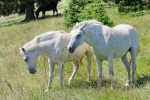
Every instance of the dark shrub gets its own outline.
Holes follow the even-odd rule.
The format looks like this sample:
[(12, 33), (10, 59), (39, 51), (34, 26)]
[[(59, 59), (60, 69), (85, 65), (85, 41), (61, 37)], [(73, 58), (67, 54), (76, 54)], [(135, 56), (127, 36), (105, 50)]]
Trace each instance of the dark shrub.
[(103, 24), (107, 25), (112, 26), (113, 22), (111, 22), (109, 17), (107, 16), (103, 6), (101, 4), (101, 0), (88, 0), (90, 1), (86, 0), (85, 1), (83, 0), (72, 0), (69, 4), (69, 6), (65, 9), (63, 14), (64, 16), (64, 25), (67, 26), (74, 24), (74, 23), (82, 21), (91, 19), (95, 19), (102, 22)]
[(127, 13), (132, 12), (141, 11), (147, 8), (146, 5), (147, 7), (147, 3), (142, 0), (122, 0), (119, 5), (118, 10), (119, 13)]

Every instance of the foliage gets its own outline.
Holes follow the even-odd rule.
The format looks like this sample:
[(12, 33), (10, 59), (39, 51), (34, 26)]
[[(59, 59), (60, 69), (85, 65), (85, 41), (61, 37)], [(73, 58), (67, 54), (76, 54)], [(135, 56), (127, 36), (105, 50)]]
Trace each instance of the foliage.
[(57, 3), (62, 0), (37, 0), (37, 6), (40, 7), (51, 2), (57, 2)]
[(141, 16), (149, 13), (150, 15), (150, 11), (148, 10), (142, 10), (144, 11), (131, 12), (127, 14), (132, 17)]
[(119, 13), (127, 13), (132, 12), (141, 11), (145, 9), (147, 9), (147, 3), (145, 1), (141, 0), (122, 0), (119, 5), (118, 10)]
[(0, 16), (3, 16), (1, 15), (6, 16), (7, 16), (13, 13), (16, 13), (18, 10), (18, 4), (17, 0), (1, 0), (0, 3)]
[(117, 4), (119, 4), (120, 1), (123, 1), (121, 0), (102, 0), (105, 2), (113, 1), (114, 2)]
[(90, 4), (89, 4), (85, 6), (84, 11), (83, 9), (79, 15), (78, 14), (79, 18), (78, 16), (79, 21), (82, 21), (90, 19), (96, 19), (96, 20), (101, 22), (106, 25), (111, 26), (113, 25), (113, 22), (109, 20), (111, 19), (107, 16), (105, 11), (103, 5), (102, 6), (99, 2), (95, 2)]
[(107, 16), (103, 6), (101, 4), (101, 0), (97, 0), (91, 1), (92, 0), (87, 1), (89, 0), (84, 1), (84, 0), (83, 1), (77, 0), (72, 0), (69, 4), (69, 6), (65, 9), (63, 14), (64, 16), (64, 25), (67, 26), (72, 25), (74, 23), (90, 19), (95, 19), (102, 22), (104, 24), (110, 26), (112, 26), (113, 23), (110, 20), (108, 16)]

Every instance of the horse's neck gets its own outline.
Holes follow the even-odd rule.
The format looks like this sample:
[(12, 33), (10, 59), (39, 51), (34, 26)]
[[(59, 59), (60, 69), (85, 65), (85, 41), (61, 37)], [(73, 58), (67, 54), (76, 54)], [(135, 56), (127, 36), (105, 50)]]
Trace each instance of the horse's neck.
[(101, 33), (102, 29), (101, 30), (102, 27), (97, 28), (95, 27), (87, 28), (89, 27), (85, 28), (84, 32), (85, 30), (85, 42), (90, 45), (94, 48), (98, 46), (96, 45), (100, 45), (99, 41), (100, 42), (101, 35), (102, 37), (102, 31)]
[[(56, 50), (57, 48), (61, 48), (61, 46), (66, 45), (67, 47), (67, 42), (68, 44), (71, 38), (71, 35), (67, 33), (60, 36), (60, 37), (56, 39), (55, 37), (55, 42), (51, 42), (54, 40), (50, 39), (52, 40), (42, 41), (44, 42), (40, 41), (42, 42), (36, 44), (36, 42), (33, 44), (34, 45), (29, 48), (30, 50), (30, 51), (34, 52), (38, 55), (43, 55), (50, 56), (52, 52)], [(61, 44), (60, 46), (55, 46), (60, 44), (57, 44), (60, 40)]]
[(39, 7), (37, 11), (38, 13), (42, 11), (41, 7), (40, 9)]

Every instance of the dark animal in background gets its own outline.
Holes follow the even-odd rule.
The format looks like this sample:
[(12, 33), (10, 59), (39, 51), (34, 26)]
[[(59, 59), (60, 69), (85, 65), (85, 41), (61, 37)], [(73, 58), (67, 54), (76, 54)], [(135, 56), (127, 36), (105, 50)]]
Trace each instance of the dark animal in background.
[(49, 3), (45, 5), (40, 6), (35, 13), (36, 14), (36, 18), (38, 18), (40, 12), (42, 11), (42, 17), (45, 17), (45, 11), (48, 11), (53, 10), (53, 17), (55, 13), (55, 10), (57, 12), (57, 16), (58, 16), (57, 5), (58, 4), (54, 2), (50, 2), (52, 3)]

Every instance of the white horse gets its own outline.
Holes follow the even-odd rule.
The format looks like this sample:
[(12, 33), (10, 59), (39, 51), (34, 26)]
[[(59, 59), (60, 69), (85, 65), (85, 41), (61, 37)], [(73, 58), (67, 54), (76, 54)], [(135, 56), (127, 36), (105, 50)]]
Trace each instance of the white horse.
[(49, 79), (48, 86), (46, 91), (50, 90), (52, 81), (53, 73), (55, 64), (58, 64), (59, 68), (59, 75), (61, 87), (63, 84), (63, 68), (62, 63), (63, 65), (66, 61), (67, 62), (73, 61), (74, 69), (72, 74), (70, 78), (68, 83), (70, 84), (70, 83), (73, 79), (79, 67), (78, 61), (82, 61), (83, 56), (86, 54), (87, 58), (87, 63), (88, 63), (87, 67), (88, 73), (88, 82), (90, 79), (90, 74), (92, 58), (93, 53), (92, 52), (91, 47), (87, 44), (85, 43), (78, 48), (73, 54), (68, 53), (67, 48), (67, 46), (71, 38), (71, 34), (67, 34), (66, 32), (62, 31), (50, 31), (52, 32), (47, 32), (37, 36), (32, 40), (20, 48), (20, 54), (23, 55), (24, 61), (26, 62), (27, 70), (28, 70), (30, 74), (34, 74), (36, 71), (37, 63), (37, 59), (38, 55), (44, 55), (48, 56), (48, 61), (50, 70), (49, 75)]
[(109, 64), (109, 72), (111, 79), (111, 86), (112, 90), (114, 86), (113, 75), (114, 77), (113, 68), (113, 59), (117, 58), (121, 58), (121, 59), (125, 66), (127, 71), (128, 76), (128, 80), (126, 85), (127, 87), (130, 83), (130, 64), (128, 63), (126, 55), (128, 51), (129, 51), (131, 55), (132, 67), (132, 82), (134, 85), (135, 81), (136, 60), (136, 56), (138, 52), (140, 49), (139, 42), (139, 38), (138, 34), (134, 28), (132, 26), (128, 25), (123, 25), (125, 24), (118, 25), (113, 28), (103, 25), (102, 23), (95, 20), (88, 20), (90, 21), (81, 22), (76, 24), (71, 32), (72, 36), (67, 48), (69, 52), (73, 53), (74, 51), (77, 47), (85, 42), (90, 45), (92, 46), (93, 53), (94, 53), (98, 68), (98, 89), (101, 85), (102, 67), (102, 62), (103, 60), (107, 60)]

